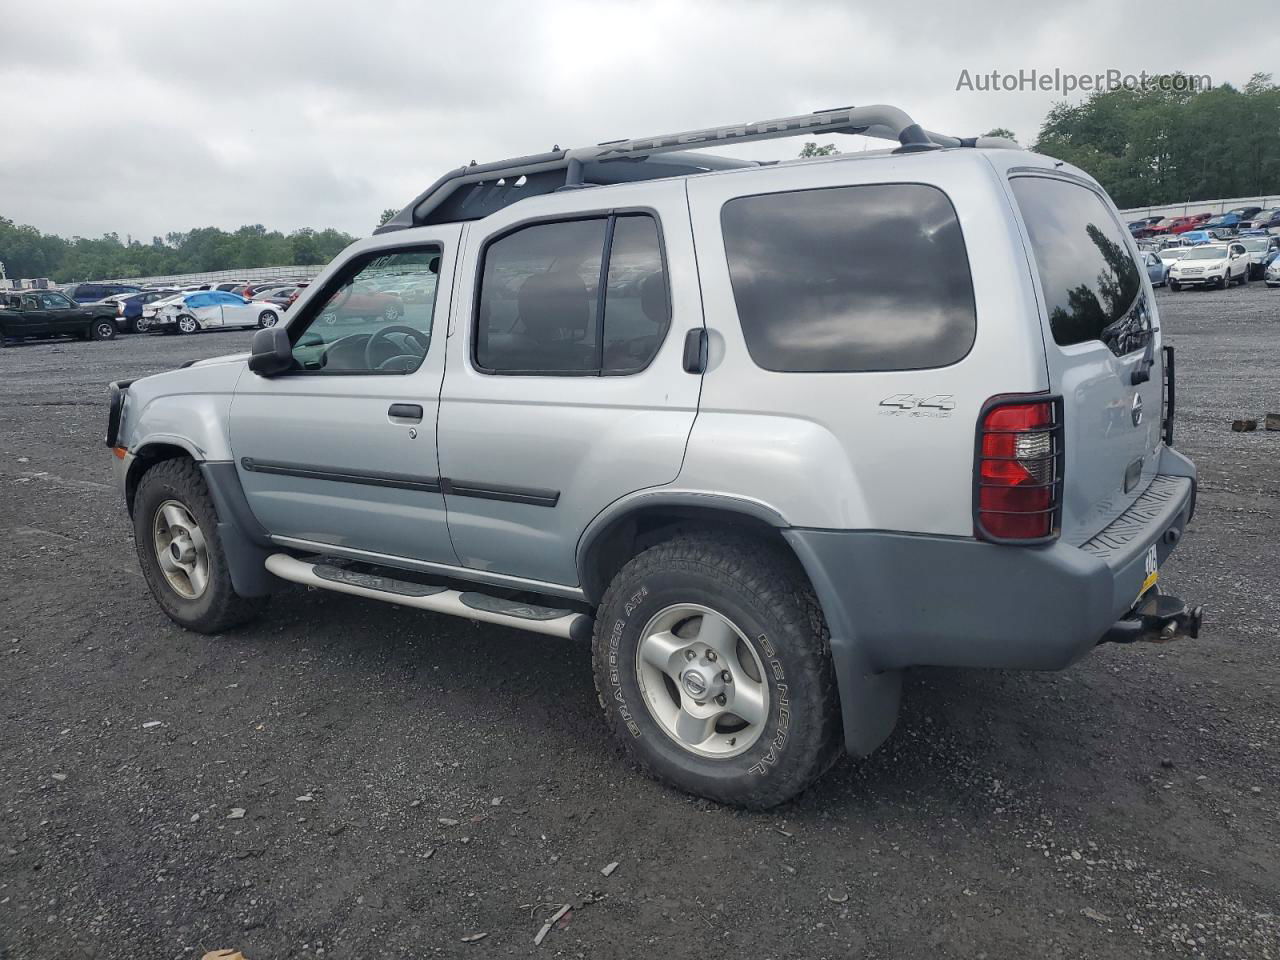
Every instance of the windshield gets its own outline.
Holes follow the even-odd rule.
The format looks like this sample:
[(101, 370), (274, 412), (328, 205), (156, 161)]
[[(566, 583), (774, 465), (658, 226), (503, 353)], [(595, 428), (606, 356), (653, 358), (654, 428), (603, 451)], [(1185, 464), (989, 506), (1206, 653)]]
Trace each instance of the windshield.
[(1193, 260), (1214, 260), (1225, 259), (1227, 255), (1227, 251), (1222, 248), (1200, 247), (1188, 250), (1184, 259)]
[(1159, 256), (1163, 260), (1175, 260), (1183, 258), (1189, 253), (1191, 248), (1172, 248), (1160, 252)]
[(1253, 238), (1240, 241), (1245, 247), (1248, 252), (1255, 253), (1263, 252), (1267, 250), (1271, 240), (1267, 238)]

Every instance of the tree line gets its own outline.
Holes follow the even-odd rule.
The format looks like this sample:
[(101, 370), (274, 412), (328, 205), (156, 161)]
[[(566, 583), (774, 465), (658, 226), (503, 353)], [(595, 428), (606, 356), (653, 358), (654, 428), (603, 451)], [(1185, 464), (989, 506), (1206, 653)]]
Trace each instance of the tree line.
[(356, 238), (333, 228), (317, 231), (306, 227), (286, 235), (259, 225), (245, 225), (230, 233), (215, 227), (204, 227), (154, 238), (148, 243), (122, 238), (111, 232), (99, 238), (74, 237), (69, 240), (0, 216), (0, 260), (9, 279), (48, 277), (57, 282), (187, 274), (270, 266), (313, 265), (326, 263)]
[[(1224, 198), (1280, 194), (1280, 89), (1269, 74), (1257, 73), (1240, 90), (1229, 84), (1195, 91), (1190, 84), (1153, 82), (1145, 89), (1120, 88), (1096, 92), (1078, 104), (1057, 103), (1049, 110), (1031, 149), (1078, 166), (1099, 181), (1121, 209)], [(799, 154), (801, 158), (836, 154), (836, 145), (807, 142)], [(998, 127), (984, 135), (1017, 139), (1014, 132)]]

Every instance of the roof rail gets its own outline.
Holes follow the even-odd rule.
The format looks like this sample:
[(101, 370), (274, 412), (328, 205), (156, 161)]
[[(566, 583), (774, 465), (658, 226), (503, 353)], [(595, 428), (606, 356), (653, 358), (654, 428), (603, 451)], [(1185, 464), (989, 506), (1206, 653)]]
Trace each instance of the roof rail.
[(683, 175), (756, 163), (689, 153), (689, 149), (820, 133), (858, 134), (898, 142), (900, 152), (928, 151), (945, 147), (1022, 148), (1004, 138), (957, 138), (925, 130), (900, 108), (882, 104), (826, 110), (794, 116), (641, 138), (609, 141), (588, 147), (565, 149), (555, 146), (551, 152), (479, 165), (464, 166), (448, 172), (374, 233), (386, 232), (432, 223), (477, 219), (527, 197), (562, 189)]

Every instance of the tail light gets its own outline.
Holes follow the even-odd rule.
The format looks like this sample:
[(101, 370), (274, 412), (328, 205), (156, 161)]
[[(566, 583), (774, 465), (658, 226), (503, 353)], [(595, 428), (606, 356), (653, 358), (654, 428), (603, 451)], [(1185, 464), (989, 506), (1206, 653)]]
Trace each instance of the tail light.
[(119, 318), (124, 315), (125, 310), (123, 302), (117, 301), (116, 306), (116, 313)]
[(1176, 377), (1174, 347), (1165, 344), (1162, 348), (1162, 382), (1162, 400), (1161, 423), (1163, 440), (1166, 445), (1172, 447), (1174, 439), (1174, 426)]
[(985, 404), (979, 419), (975, 452), (974, 523), (977, 538), (999, 543), (1034, 543), (1052, 540), (1058, 535), (1062, 501), (1063, 455), (1063, 406), (1061, 398), (1042, 395), (1011, 395), (994, 397)]

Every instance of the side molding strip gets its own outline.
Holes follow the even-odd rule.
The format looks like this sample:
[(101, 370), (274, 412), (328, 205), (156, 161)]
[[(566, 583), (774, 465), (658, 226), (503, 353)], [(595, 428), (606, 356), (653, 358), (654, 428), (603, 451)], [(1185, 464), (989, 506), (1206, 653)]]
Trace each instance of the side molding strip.
[(303, 478), (414, 490), (453, 496), (509, 502), (551, 508), (557, 506), (560, 491), (484, 483), (475, 481), (375, 472), (362, 472), (358, 473), (321, 466), (260, 460), (245, 457), (241, 459), (241, 466), (246, 471)]

